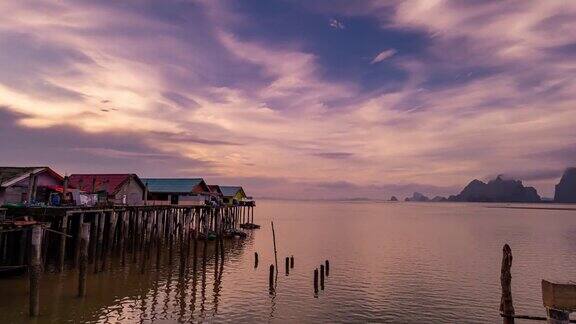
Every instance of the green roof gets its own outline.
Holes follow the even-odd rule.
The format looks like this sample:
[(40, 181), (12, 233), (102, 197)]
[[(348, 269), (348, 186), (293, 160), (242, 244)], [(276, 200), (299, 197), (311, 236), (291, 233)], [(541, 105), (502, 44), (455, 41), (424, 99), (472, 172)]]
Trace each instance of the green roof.
[(220, 186), (220, 188), (222, 192), (224, 197), (231, 197), (235, 196), (238, 192), (238, 191), (243, 190), (241, 186)]
[(201, 184), (204, 180), (201, 178), (145, 178), (141, 181), (148, 187), (148, 191), (154, 193), (188, 193), (192, 192), (194, 188)]

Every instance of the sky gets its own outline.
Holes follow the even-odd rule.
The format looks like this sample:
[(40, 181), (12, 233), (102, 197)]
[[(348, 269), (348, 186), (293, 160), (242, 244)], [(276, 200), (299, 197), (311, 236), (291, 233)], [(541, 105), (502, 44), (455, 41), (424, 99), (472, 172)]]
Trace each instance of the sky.
[(564, 169), (576, 163), (576, 0), (529, 1), (353, 0), (250, 0), (242, 1), (208, 0), (64, 0), (0, 1), (0, 165), (48, 165), (62, 173), (135, 173), (143, 177), (203, 177), (210, 183), (243, 185), (249, 194), (259, 197), (309, 198), (404, 197), (416, 191), (432, 196), (454, 194), (475, 177), (484, 181), (500, 174), (519, 179), (549, 198)]

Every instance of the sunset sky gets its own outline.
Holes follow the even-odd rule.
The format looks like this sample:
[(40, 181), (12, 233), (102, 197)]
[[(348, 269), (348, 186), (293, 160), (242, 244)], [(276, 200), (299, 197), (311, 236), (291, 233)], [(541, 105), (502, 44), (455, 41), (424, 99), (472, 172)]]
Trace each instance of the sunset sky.
[(439, 1), (350, 1), (332, 0), (300, 1), (133, 0), (119, 1), (48, 0), (44, 1), (4, 0), (0, 2), (0, 165), (48, 165), (62, 173), (136, 173), (143, 177), (203, 177), (211, 183), (244, 185), (250, 195), (301, 198), (353, 197), (389, 198), (391, 194), (403, 197), (416, 190), (431, 196), (457, 193), (472, 178), (486, 179), (501, 173), (522, 180), (549, 198), (564, 168), (576, 165), (576, 1)]

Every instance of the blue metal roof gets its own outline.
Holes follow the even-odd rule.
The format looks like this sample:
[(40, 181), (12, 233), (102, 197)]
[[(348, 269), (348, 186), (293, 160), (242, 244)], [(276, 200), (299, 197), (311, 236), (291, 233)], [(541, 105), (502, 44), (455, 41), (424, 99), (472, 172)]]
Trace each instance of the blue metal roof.
[(235, 196), (238, 191), (243, 189), (239, 186), (220, 186), (220, 188), (222, 192), (224, 197), (231, 197)]
[(154, 193), (190, 193), (194, 188), (200, 184), (204, 180), (201, 178), (195, 178), (185, 179), (179, 178), (175, 179), (167, 178), (145, 178), (141, 180), (148, 187), (148, 191)]

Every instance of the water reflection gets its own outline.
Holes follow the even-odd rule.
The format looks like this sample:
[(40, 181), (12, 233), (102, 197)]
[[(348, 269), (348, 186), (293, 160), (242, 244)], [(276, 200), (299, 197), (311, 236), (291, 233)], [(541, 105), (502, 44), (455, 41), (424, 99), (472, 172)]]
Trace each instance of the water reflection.
[[(294, 255), (298, 262), (288, 276), (274, 274), (274, 289), (268, 290), (269, 265), (274, 262), (271, 232), (267, 225), (252, 233), (246, 239), (221, 242), (188, 239), (184, 246), (175, 241), (156, 242), (148, 254), (128, 249), (123, 268), (121, 255), (110, 256), (106, 272), (89, 273), (86, 299), (76, 299), (77, 272), (70, 271), (59, 274), (45, 273), (41, 286), (41, 316), (33, 321), (27, 317), (27, 278), (0, 279), (0, 323), (125, 322), (129, 323), (222, 321), (241, 322), (382, 322), (486, 323), (499, 322), (498, 307), (500, 296), (499, 277), (502, 245), (510, 242), (514, 255), (512, 290), (517, 313), (542, 315), (540, 279), (573, 280), (576, 276), (576, 260), (568, 257), (576, 252), (573, 235), (576, 231), (576, 217), (569, 211), (520, 210), (487, 208), (476, 204), (407, 204), (262, 202), (258, 209), (260, 224), (269, 224), (268, 218), (274, 218), (279, 256)], [(313, 270), (326, 260), (333, 261), (325, 289), (317, 299), (313, 289)], [(145, 272), (141, 273), (143, 255), (148, 257)], [(258, 252), (260, 267), (254, 267), (254, 252)], [(181, 271), (180, 255), (185, 255), (185, 268)], [(415, 320), (414, 313), (425, 317)]]

